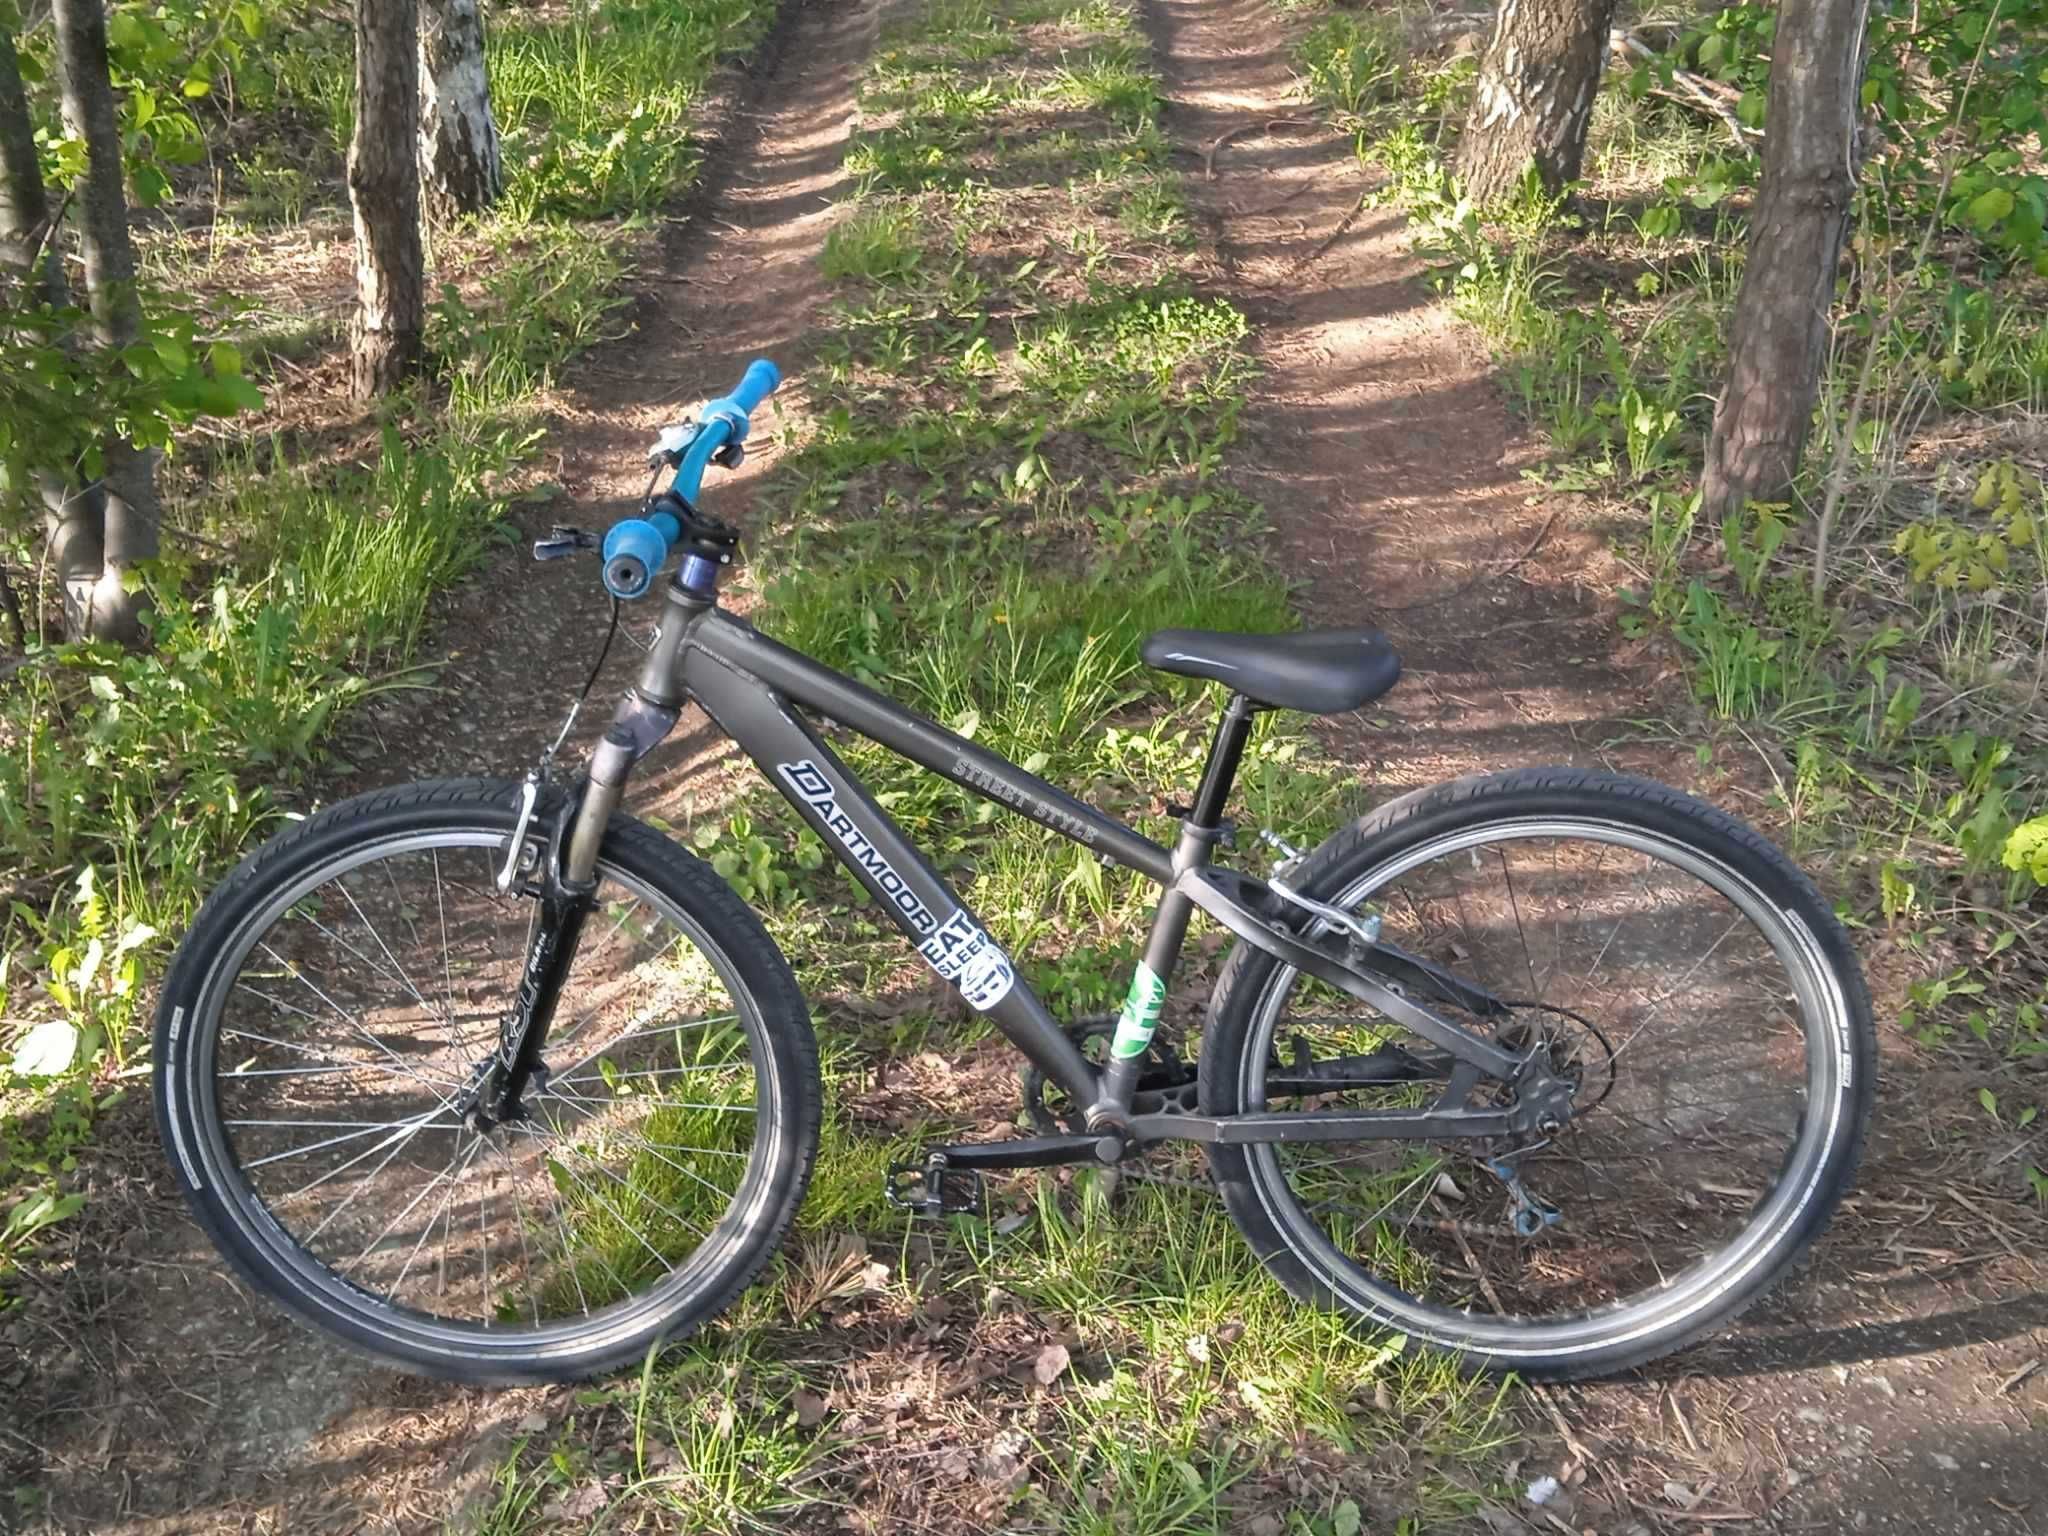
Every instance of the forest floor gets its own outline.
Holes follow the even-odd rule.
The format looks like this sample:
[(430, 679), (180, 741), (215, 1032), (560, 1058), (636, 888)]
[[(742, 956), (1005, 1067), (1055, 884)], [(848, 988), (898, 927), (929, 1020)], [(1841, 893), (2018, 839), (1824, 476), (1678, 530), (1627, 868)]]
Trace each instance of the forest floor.
[[(1289, 45), (1261, 0), (1150, 0), (1141, 16), (1169, 102), (1164, 124), (1198, 219), (1202, 278), (1249, 316), (1257, 360), (1232, 480), (1263, 506), (1309, 623), (1380, 623), (1405, 654), (1408, 676), (1371, 719), (1329, 722), (1318, 741), (1386, 795), (1462, 773), (1550, 761), (1600, 765), (1666, 780), (1768, 824), (1764, 769), (1726, 752), (1702, 760), (1702, 722), (1663, 650), (1622, 638), (1614, 592), (1624, 581), (1597, 505), (1538, 494), (1519, 472), (1538, 460), (1473, 339), (1422, 284), (1398, 213), (1360, 205), (1367, 184), (1348, 140), (1299, 116)], [(2043, 1233), (1979, 1198), (1984, 1148), (1939, 1078), (1885, 1026), (1889, 1072), (1859, 1188), (1808, 1265), (1725, 1336), (1620, 1380), (1511, 1397), (1514, 1426), (1460, 1475), (1484, 1491), (1460, 1513), (1404, 1528), (1627, 1532), (1876, 1529), (2048, 1533), (2048, 1468), (2037, 1450), (2048, 1411), (2048, 1303), (2038, 1261)], [(518, 1447), (558, 1432), (580, 1403), (567, 1391), (458, 1391), (370, 1368), (300, 1331), (224, 1275), (170, 1188), (146, 1114), (133, 1104), (108, 1141), (70, 1266), (37, 1281), (0, 1354), (5, 1456), (43, 1497), (28, 1529), (95, 1532), (416, 1530), (492, 1523)], [(882, 22), (873, 0), (797, 0), (711, 126), (717, 143), (705, 178), (637, 278), (631, 337), (594, 351), (570, 372), (552, 439), (562, 497), (525, 515), (600, 527), (635, 503), (653, 430), (758, 355), (802, 357), (829, 323), (818, 255), (844, 204), (858, 79)], [(535, 566), (510, 553), (447, 600), (440, 690), (359, 717), (345, 790), (436, 773), (519, 771), (544, 742), (601, 632), (603, 605), (587, 567)], [(681, 819), (725, 798), (730, 774), (702, 722), (687, 720), (636, 786), (635, 808)], [(804, 376), (796, 370), (719, 507), (748, 526), (749, 504), (808, 425)], [(844, 1493), (822, 1528), (895, 1529)], [(581, 1529), (598, 1508), (567, 1498), (528, 1513)], [(1366, 1486), (1365, 1530), (1392, 1530), (1403, 1509)], [(1263, 1515), (1156, 1527), (1278, 1531)], [(1565, 1491), (1539, 1510), (1516, 1493), (1547, 1474)], [(1896, 986), (1874, 965), (1881, 1021), (1897, 1011)], [(631, 645), (610, 664), (600, 698), (631, 675)], [(1303, 1509), (1328, 1450), (1304, 1455)]]

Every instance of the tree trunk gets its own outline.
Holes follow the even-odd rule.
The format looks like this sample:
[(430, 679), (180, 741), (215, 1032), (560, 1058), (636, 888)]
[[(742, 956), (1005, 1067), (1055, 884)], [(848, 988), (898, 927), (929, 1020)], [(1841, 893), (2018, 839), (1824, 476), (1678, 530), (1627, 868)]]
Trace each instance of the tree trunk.
[(1761, 185), (1752, 219), (1745, 269), (1729, 332), (1730, 366), (1706, 455), (1703, 511), (1716, 522), (1752, 501), (1788, 502), (1801, 464), (1817, 396), (1854, 180), (1851, 168), (1867, 0), (1787, 0), (1780, 6), (1771, 62)]
[[(60, 310), (68, 301), (68, 291), (42, 180), (31, 120), (12, 34), (0, 29), (0, 285), (0, 300)], [(51, 469), (36, 473), (37, 492), (43, 504), (45, 539), (62, 598), (66, 635), (75, 639), (85, 634), (94, 588), (103, 570), (103, 499), (96, 488), (82, 488)], [(27, 639), (25, 622), (17, 611), (16, 618)]]
[(428, 215), (438, 223), (483, 210), (498, 198), (504, 183), (498, 131), (491, 109), (485, 60), (483, 22), (479, 0), (421, 0), (420, 23), (421, 84), (420, 163), (422, 197)]
[(348, 160), (348, 179), (354, 216), (359, 311), (352, 338), (352, 382), (356, 398), (367, 399), (393, 392), (420, 369), (424, 320), (424, 264), (419, 221), (419, 178), (416, 146), (419, 108), (418, 14), (416, 0), (356, 0), (355, 123)]
[[(101, 346), (115, 351), (134, 343), (142, 329), (135, 260), (127, 219), (121, 144), (108, 68), (106, 24), (102, 0), (53, 0), (62, 111), (67, 128), (86, 144), (87, 168), (78, 186), (79, 238), (94, 333)], [(104, 442), (101, 483), (104, 489), (103, 568), (92, 596), (87, 632), (133, 645), (142, 639), (143, 594), (128, 583), (137, 565), (156, 556), (161, 515), (154, 479), (154, 456), (112, 430)]]
[(1467, 195), (1482, 207), (1514, 192), (1533, 162), (1546, 190), (1554, 193), (1579, 175), (1593, 103), (1602, 74), (1615, 0), (1501, 0), (1492, 39), (1481, 61), (1474, 102), (1460, 147), (1459, 168)]

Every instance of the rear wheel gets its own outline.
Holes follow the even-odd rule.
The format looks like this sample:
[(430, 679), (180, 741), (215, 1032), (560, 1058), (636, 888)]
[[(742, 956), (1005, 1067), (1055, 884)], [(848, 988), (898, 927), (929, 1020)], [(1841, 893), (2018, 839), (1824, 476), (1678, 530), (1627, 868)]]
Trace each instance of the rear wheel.
[[(165, 982), (156, 1043), (158, 1113), (180, 1182), (210, 1236), (243, 1274), (302, 1318), (391, 1363), (451, 1380), (492, 1383), (573, 1379), (617, 1368), (716, 1314), (761, 1270), (793, 1218), (816, 1150), (820, 1097), (816, 1051), (803, 1000), (784, 960), (754, 915), (708, 867), (636, 821), (615, 817), (598, 862), (599, 888), (520, 1119), (481, 1128), (472, 1108), (515, 994), (538, 901), (530, 877), (496, 888), (515, 824), (516, 785), (458, 780), (363, 796), (301, 823), (254, 854), (206, 903)], [(531, 875), (553, 807), (544, 800), (522, 855)]]
[[(1211, 1149), (1212, 1168), (1235, 1222), (1288, 1289), (1489, 1368), (1554, 1379), (1613, 1371), (1667, 1352), (1729, 1318), (1781, 1274), (1823, 1227), (1853, 1175), (1874, 1091), (1875, 1048), (1867, 995), (1848, 940), (1813, 886), (1762, 837), (1703, 804), (1657, 784), (1547, 768), (1458, 781), (1395, 802), (1323, 844), (1290, 880), (1309, 897), (1382, 918), (1384, 938), (1515, 1004), (1507, 1022), (1453, 1017), (1518, 1049), (1543, 1042), (1574, 1086), (1572, 1117), (1560, 1135), (1485, 1142), (1328, 1144)], [(1200, 1066), (1204, 1110), (1427, 1107), (1447, 1088), (1446, 1059), (1359, 1001), (1242, 946), (1215, 989)]]

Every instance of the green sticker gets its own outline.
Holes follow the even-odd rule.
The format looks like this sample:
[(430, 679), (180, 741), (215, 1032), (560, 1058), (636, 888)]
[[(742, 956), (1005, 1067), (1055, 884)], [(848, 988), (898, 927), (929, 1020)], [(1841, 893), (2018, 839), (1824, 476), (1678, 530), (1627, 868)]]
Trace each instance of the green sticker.
[(1113, 1036), (1111, 1050), (1113, 1057), (1126, 1059), (1141, 1056), (1151, 1040), (1162, 1012), (1166, 989), (1165, 982), (1141, 961), (1136, 970)]

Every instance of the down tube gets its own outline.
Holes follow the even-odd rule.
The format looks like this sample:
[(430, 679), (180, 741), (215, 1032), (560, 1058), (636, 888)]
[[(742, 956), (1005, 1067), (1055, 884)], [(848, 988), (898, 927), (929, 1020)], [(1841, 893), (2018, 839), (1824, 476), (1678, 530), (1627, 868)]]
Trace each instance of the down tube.
[(1093, 1108), (1101, 1096), (1100, 1078), (991, 937), (812, 728), (758, 680), (735, 671), (700, 648), (687, 649), (682, 665), (684, 685), (710, 716), (762, 770), (917, 947), (921, 957), (979, 1011), (986, 1013), (1004, 1035), (1076, 1104)]

